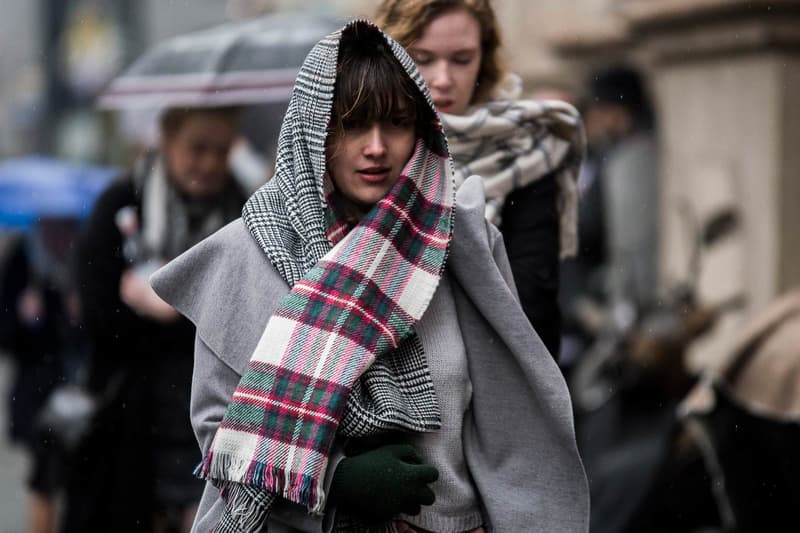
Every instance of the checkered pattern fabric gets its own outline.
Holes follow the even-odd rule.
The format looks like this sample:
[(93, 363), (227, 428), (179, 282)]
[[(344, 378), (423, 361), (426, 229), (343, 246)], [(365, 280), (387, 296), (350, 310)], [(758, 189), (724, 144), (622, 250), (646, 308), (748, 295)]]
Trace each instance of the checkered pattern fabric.
[(488, 102), (474, 107), (465, 115), (442, 114), (441, 119), (447, 133), (450, 150), (455, 165), (457, 185), (472, 174), (483, 177), (487, 199), (486, 218), (500, 225), (500, 214), (507, 195), (512, 192), (556, 171), (559, 188), (560, 240), (562, 258), (577, 253), (578, 174), (585, 150), (583, 128), (579, 113), (569, 103), (553, 100), (535, 100), (503, 99)]
[[(356, 21), (321, 41), (310, 53), (300, 71), (281, 132), (275, 177), (249, 200), (242, 214), (248, 229), (291, 288), (267, 324), (198, 473), (220, 487), (228, 509), (215, 531), (259, 531), (241, 524), (265, 524), (272, 498), (254, 493), (251, 489), (273, 493), (320, 513), (325, 501), (322, 485), (334, 436), (339, 432), (347, 436), (364, 436), (393, 429), (428, 431), (439, 428), (439, 412), (424, 353), (413, 328), (426, 309), (443, 273), (453, 229), (455, 183), (443, 133), (433, 150), (420, 140), (396, 184), (354, 227), (348, 228), (333, 208), (325, 176), (325, 139), (332, 103), (339, 40), (343, 32), (358, 24), (358, 31), (378, 31), (370, 22)], [(412, 60), (396, 42), (384, 37), (396, 57), (430, 102), (427, 90)]]
[(225, 510), (214, 530), (215, 533), (251, 533), (266, 530), (263, 526), (263, 521), (277, 497), (275, 493), (258, 488), (238, 483), (231, 483), (225, 485), (221, 492), (221, 496), (225, 504)]

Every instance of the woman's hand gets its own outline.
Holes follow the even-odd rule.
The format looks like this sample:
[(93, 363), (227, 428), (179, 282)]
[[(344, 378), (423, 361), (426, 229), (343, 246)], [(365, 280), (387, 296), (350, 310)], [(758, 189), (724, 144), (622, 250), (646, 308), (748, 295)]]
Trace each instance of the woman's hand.
[(17, 314), (20, 321), (27, 326), (33, 326), (38, 321), (44, 318), (45, 314), (45, 309), (44, 298), (40, 289), (33, 287), (27, 287), (21, 294), (17, 303)]
[(170, 322), (176, 320), (179, 315), (175, 309), (160, 298), (153, 290), (146, 279), (145, 279), (134, 270), (125, 270), (120, 279), (120, 299), (139, 315), (161, 322)]
[(434, 467), (424, 464), (421, 457), (412, 446), (405, 444), (385, 445), (363, 453), (345, 458), (338, 465), (334, 474), (330, 495), (337, 505), (354, 514), (370, 521), (379, 521), (388, 520), (399, 514), (415, 515), (419, 513), (422, 505), (430, 505), (435, 501), (435, 496), (429, 485), (438, 479), (438, 472)]

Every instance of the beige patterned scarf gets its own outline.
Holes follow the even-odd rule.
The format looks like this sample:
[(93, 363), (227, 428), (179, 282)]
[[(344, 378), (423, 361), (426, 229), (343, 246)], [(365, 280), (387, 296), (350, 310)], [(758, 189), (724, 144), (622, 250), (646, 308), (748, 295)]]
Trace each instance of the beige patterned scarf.
[(556, 171), (559, 189), (560, 247), (562, 258), (577, 253), (577, 214), (578, 202), (577, 179), (585, 149), (585, 141), (581, 119), (574, 107), (565, 102), (554, 100), (522, 100), (517, 98), (520, 92), (519, 78), (511, 75), (492, 101), (470, 108), (465, 115), (441, 114), (456, 172), (458, 186), (470, 175), (478, 175), (483, 178), (487, 197), (486, 218), (497, 225), (501, 223), (500, 215), (507, 195), (512, 192)]

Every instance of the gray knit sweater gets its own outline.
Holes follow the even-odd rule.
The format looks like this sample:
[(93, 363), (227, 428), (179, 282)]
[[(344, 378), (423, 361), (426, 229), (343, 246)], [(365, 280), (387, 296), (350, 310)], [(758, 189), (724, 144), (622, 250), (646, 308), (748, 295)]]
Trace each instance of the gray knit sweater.
[(463, 447), (463, 424), (472, 397), (472, 387), (468, 372), (466, 351), (457, 318), (452, 290), (448, 276), (444, 276), (425, 314), (416, 329), (425, 351), (440, 409), (442, 426), (439, 431), (409, 436), (408, 441), (416, 447), (427, 462), (439, 470), (439, 479), (431, 486), (437, 496), (433, 506), (423, 508), (419, 515), (402, 517), (407, 521), (426, 530), (441, 533), (459, 533), (479, 527), (484, 523), (476, 490), (469, 474)]

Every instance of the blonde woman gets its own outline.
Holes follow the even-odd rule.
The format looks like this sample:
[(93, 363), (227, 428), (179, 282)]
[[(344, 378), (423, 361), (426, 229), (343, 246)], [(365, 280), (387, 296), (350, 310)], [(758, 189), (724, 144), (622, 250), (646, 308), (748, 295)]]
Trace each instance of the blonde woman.
[(560, 101), (533, 101), (520, 99), (521, 85), (520, 79), (508, 72), (502, 59), (501, 36), (490, 0), (383, 0), (378, 8), (376, 18), (378, 25), (407, 49), (429, 87), (447, 135), (459, 182), (474, 174), (482, 177), (487, 196), (486, 217), (500, 227), (525, 313), (552, 355), (557, 358), (561, 333), (561, 316), (558, 304), (558, 282), (559, 258), (576, 253), (577, 174), (583, 151), (583, 134), (578, 114), (571, 105)]

